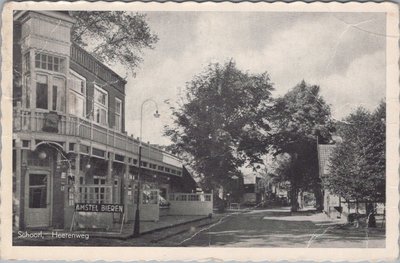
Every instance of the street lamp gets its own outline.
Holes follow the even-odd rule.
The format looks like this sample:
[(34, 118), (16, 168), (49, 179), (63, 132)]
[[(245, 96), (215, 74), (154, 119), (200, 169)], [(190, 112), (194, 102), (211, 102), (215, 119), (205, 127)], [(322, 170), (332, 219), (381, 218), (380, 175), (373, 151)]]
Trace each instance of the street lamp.
[(137, 205), (135, 215), (134, 227), (133, 234), (134, 237), (138, 237), (140, 234), (140, 191), (141, 187), (140, 183), (141, 167), (142, 144), (142, 133), (143, 111), (143, 107), (145, 103), (149, 102), (153, 102), (156, 108), (156, 112), (154, 114), (155, 119), (160, 117), (160, 115), (158, 111), (158, 106), (156, 102), (154, 100), (150, 99), (146, 99), (146, 100), (142, 102), (141, 106), (140, 119), (140, 126), (139, 147), (138, 168), (138, 179), (137, 200)]

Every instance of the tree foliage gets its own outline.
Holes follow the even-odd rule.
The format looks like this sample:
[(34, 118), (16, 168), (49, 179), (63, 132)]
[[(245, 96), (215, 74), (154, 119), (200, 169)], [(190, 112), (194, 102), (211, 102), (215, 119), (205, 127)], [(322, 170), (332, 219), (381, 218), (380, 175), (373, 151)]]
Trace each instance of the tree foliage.
[(244, 73), (237, 68), (234, 62), (231, 61), (223, 65), (217, 64), (210, 64), (204, 72), (194, 77), (186, 86), (186, 96), (185, 101), (179, 109), (174, 109), (174, 126), (166, 128), (166, 134), (172, 139), (176, 151), (190, 156), (191, 166), (202, 176), (203, 184), (209, 189), (228, 184), (235, 175), (241, 177), (239, 169), (245, 162), (261, 162), (262, 154), (266, 151), (268, 142), (267, 138), (269, 127), (266, 119), (271, 101), (270, 96), (273, 88), (267, 73), (259, 74)]
[(152, 33), (147, 23), (145, 14), (136, 13), (121, 11), (71, 11), (69, 14), (77, 20), (72, 29), (72, 40), (89, 51), (102, 62), (112, 64), (119, 63), (127, 68), (132, 74), (142, 60), (142, 51), (147, 48), (153, 48), (158, 39), (156, 35)]
[(315, 193), (319, 203), (321, 203), (321, 183), (318, 171), (317, 140), (322, 143), (330, 140), (330, 134), (332, 130), (332, 125), (330, 117), (330, 109), (319, 93), (319, 86), (309, 85), (303, 81), (296, 86), (281, 97), (276, 99), (272, 112), (271, 120), (273, 128), (272, 145), (276, 155), (285, 154), (290, 156), (281, 165), (281, 171), (280, 175), (288, 180), (291, 186), (291, 201), (293, 210), (297, 210), (298, 206), (297, 199), (297, 195), (300, 190), (306, 191), (312, 189)]
[(333, 151), (330, 161), (329, 169), (329, 173), (323, 177), (324, 184), (331, 192), (340, 196), (347, 200), (370, 201), (383, 201), (385, 198), (385, 148), (386, 144), (385, 135), (385, 103), (382, 102), (375, 112), (372, 114), (363, 108), (359, 108), (338, 124), (338, 133), (343, 141), (337, 145)]

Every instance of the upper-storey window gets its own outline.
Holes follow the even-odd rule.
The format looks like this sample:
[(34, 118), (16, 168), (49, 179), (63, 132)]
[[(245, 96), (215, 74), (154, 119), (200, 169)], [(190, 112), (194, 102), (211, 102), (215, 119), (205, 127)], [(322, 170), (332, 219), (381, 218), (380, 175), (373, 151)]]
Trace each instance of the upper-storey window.
[(70, 77), (68, 82), (69, 84), (69, 112), (74, 115), (81, 117), (85, 117), (86, 111), (86, 79), (77, 73), (73, 71), (70, 71)]
[(24, 69), (26, 73), (30, 72), (30, 54), (28, 51), (26, 54), (25, 52), (24, 59)]
[(121, 131), (122, 113), (122, 101), (120, 99), (116, 98), (115, 99), (115, 128), (116, 130)]
[(108, 113), (108, 93), (97, 85), (95, 85), (94, 94), (94, 121), (98, 123), (103, 125), (107, 125), (108, 123), (108, 117), (107, 119)]
[(65, 112), (65, 93), (66, 95), (65, 88), (65, 80), (61, 78), (57, 77), (53, 77), (52, 86), (52, 110), (55, 111)]
[(35, 56), (35, 67), (38, 68), (51, 71), (60, 72), (62, 71), (64, 62), (64, 59), (62, 58), (51, 55), (40, 53), (36, 53)]
[(45, 75), (41, 75), (37, 74), (36, 79), (36, 108), (44, 109), (48, 109), (48, 77)]

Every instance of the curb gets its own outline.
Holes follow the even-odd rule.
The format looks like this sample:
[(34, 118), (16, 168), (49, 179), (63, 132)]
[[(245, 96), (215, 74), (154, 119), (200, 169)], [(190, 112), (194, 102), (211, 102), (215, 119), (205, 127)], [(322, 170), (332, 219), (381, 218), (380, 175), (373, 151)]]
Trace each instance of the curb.
[[(157, 242), (162, 241), (177, 235), (190, 231), (190, 228), (186, 228), (188, 229), (181, 230), (177, 232), (169, 234), (160, 238), (151, 240), (151, 243), (159, 243)], [(214, 222), (211, 221), (207, 222), (203, 224), (201, 224), (195, 227), (203, 227), (209, 225), (213, 223)]]
[[(199, 218), (188, 221), (183, 222), (166, 226), (150, 230), (142, 232), (139, 237), (143, 235), (144, 235), (160, 231), (167, 229), (176, 227), (191, 223), (200, 221), (211, 217), (207, 216), (204, 216), (204, 217)], [(131, 234), (129, 234), (128, 237), (112, 237), (115, 238), (124, 239), (135, 238), (139, 238), (137, 237), (133, 237), (133, 233)]]
[(191, 223), (200, 221), (211, 217), (207, 216), (204, 216), (204, 217), (199, 218), (183, 222), (166, 226), (150, 230), (146, 231), (141, 233), (141, 235), (148, 234), (159, 231), (175, 227)]

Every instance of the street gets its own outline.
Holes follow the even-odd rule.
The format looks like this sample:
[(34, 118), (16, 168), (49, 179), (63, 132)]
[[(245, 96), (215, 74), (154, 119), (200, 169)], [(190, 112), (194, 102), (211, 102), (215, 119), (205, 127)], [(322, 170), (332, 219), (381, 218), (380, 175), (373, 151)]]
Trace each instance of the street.
[(243, 213), (233, 214), (216, 223), (207, 229), (193, 235), (182, 242), (181, 245), (186, 246), (216, 246), (239, 247), (331, 247), (384, 247), (385, 234), (384, 229), (367, 229), (361, 228), (357, 229), (353, 228), (345, 227), (329, 220), (324, 214), (317, 214), (311, 211), (303, 211), (294, 213), (290, 213), (289, 208), (280, 208), (276, 209), (255, 210)]
[(378, 248), (385, 247), (385, 228), (370, 229), (361, 227), (357, 228), (351, 227), (330, 219), (325, 214), (312, 211), (302, 211), (291, 213), (288, 207), (281, 208), (231, 211), (223, 214), (215, 214), (212, 219), (201, 221), (143, 235), (139, 238), (119, 239), (114, 239), (95, 237), (91, 237), (87, 239), (63, 239), (47, 237), (36, 239), (26, 239), (14, 238), (13, 245), (32, 246), (112, 246), (148, 246), (157, 247), (194, 246), (207, 247), (211, 246), (240, 247), (285, 247), (308, 248), (320, 247), (331, 248)]

